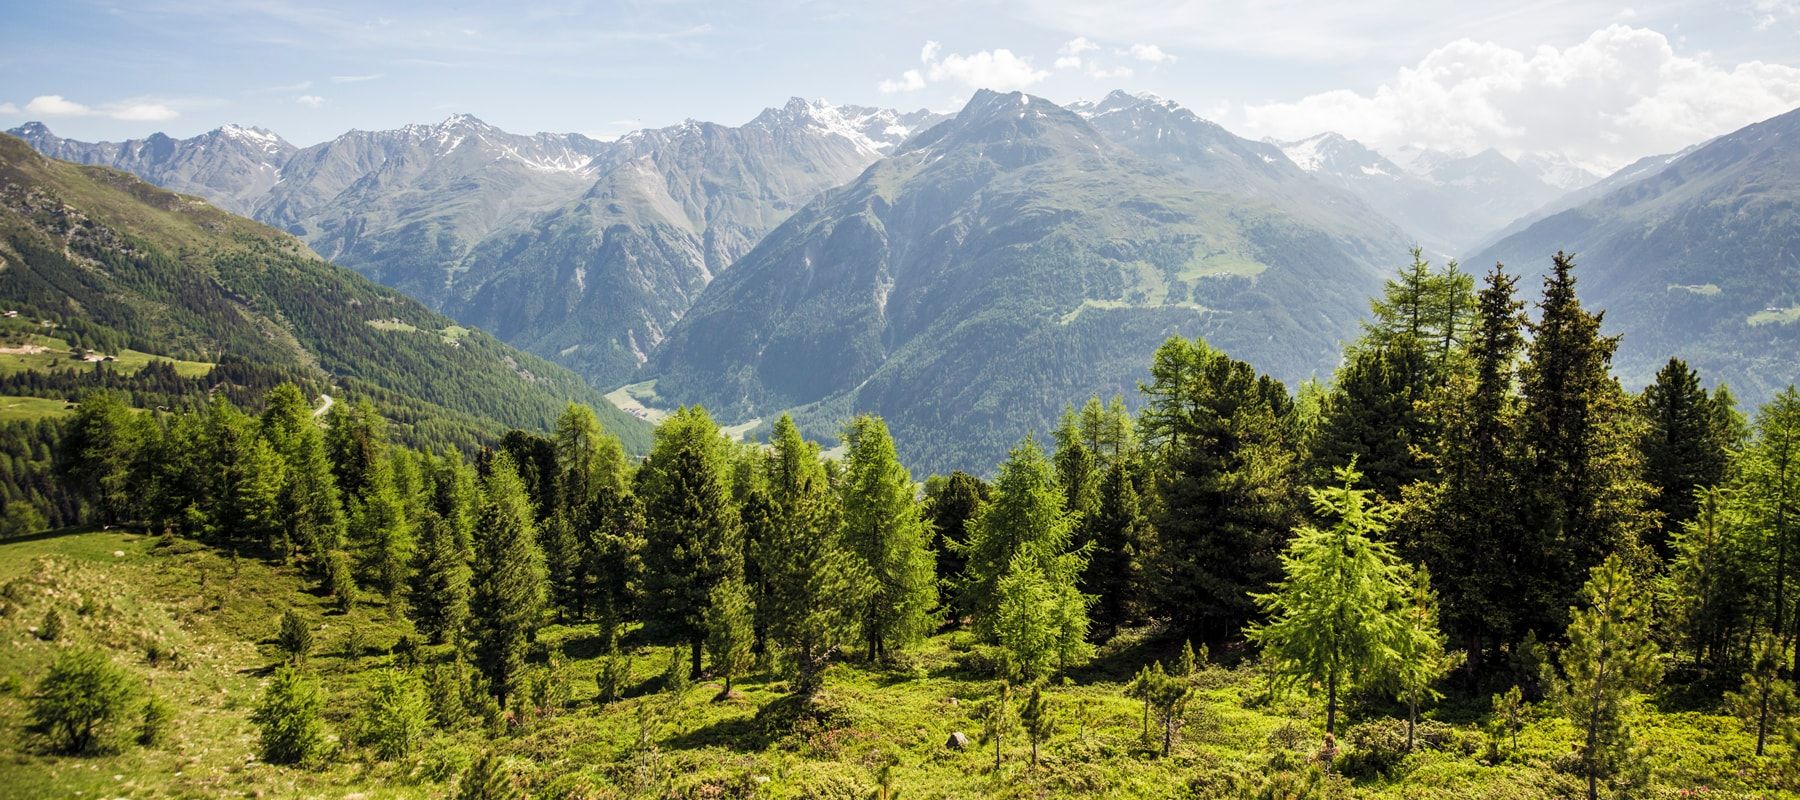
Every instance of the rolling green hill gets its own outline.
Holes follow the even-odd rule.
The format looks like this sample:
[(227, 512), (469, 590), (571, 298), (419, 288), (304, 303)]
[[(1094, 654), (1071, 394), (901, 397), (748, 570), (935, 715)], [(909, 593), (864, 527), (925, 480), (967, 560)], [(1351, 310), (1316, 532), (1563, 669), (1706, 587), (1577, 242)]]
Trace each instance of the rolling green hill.
[[(295, 239), (261, 224), (225, 213), (201, 200), (164, 191), (123, 172), (60, 162), (39, 155), (17, 138), (0, 136), (0, 304), (18, 315), (3, 322), (13, 349), (52, 342), (113, 356), (112, 362), (31, 370), (13, 354), (4, 375), (14, 393), (67, 397), (100, 384), (159, 398), (298, 379), (319, 392), (373, 397), (413, 442), (471, 444), (514, 427), (546, 429), (569, 401), (593, 405), (633, 451), (647, 446), (647, 426), (617, 409), (570, 372), (507, 346), (484, 333), (465, 329), (414, 301), (316, 257)], [(175, 361), (171, 375), (141, 369), (153, 357)]]

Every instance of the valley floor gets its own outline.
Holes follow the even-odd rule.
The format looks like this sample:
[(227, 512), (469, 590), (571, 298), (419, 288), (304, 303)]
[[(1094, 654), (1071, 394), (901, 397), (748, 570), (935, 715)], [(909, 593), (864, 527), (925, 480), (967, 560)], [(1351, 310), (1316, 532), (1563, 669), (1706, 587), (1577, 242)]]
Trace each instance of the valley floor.
[[(718, 683), (698, 682), (679, 699), (659, 690), (668, 650), (634, 644), (635, 668), (625, 700), (596, 703), (600, 643), (592, 626), (550, 626), (539, 636), (560, 658), (571, 697), (565, 708), (496, 739), (474, 722), (459, 731), (433, 731), (414, 757), (384, 763), (347, 741), (370, 680), (397, 660), (388, 651), (411, 627), (375, 602), (340, 616), (292, 570), (174, 540), (93, 530), (0, 542), (0, 794), (10, 798), (125, 797), (443, 797), (472, 759), (490, 745), (512, 759), (533, 797), (738, 797), (863, 798), (872, 796), (884, 766), (900, 797), (1403, 797), (1546, 798), (1578, 796), (1582, 787), (1564, 768), (1574, 734), (1560, 718), (1538, 711), (1496, 759), (1489, 749), (1486, 697), (1447, 703), (1421, 729), (1426, 743), (1409, 756), (1397, 752), (1405, 731), (1388, 708), (1360, 708), (1329, 771), (1320, 768), (1322, 717), (1318, 703), (1302, 694), (1268, 701), (1262, 679), (1252, 668), (1203, 670), (1171, 755), (1143, 735), (1142, 708), (1123, 688), (1143, 662), (1172, 655), (1155, 639), (1129, 634), (1051, 692), (1060, 722), (1034, 769), (1022, 734), (1002, 739), (1003, 767), (995, 774), (993, 746), (980, 744), (979, 705), (995, 691), (972, 637), (960, 632), (934, 637), (896, 668), (872, 670), (847, 662), (828, 672), (825, 706), (834, 722), (770, 734), (757, 720), (758, 711), (784, 695), (786, 683), (759, 675), (740, 683), (741, 696), (717, 702)], [(83, 645), (98, 645), (176, 707), (175, 722), (167, 744), (90, 757), (45, 756), (25, 733), (28, 695), (59, 649)], [(1653, 771), (1655, 797), (1792, 797), (1785, 744), (1756, 759), (1751, 736), (1716, 708), (1688, 709), (1661, 697), (1639, 726)], [(307, 663), (329, 693), (326, 714), (341, 749), (324, 765), (306, 770), (260, 764), (250, 713), (277, 655), (272, 639), (279, 616), (291, 605), (316, 624), (314, 653)], [(41, 639), (37, 629), (53, 606), (68, 620), (55, 642)], [(959, 730), (971, 739), (966, 751), (945, 746)], [(426, 662), (446, 655), (440, 647), (424, 649)]]

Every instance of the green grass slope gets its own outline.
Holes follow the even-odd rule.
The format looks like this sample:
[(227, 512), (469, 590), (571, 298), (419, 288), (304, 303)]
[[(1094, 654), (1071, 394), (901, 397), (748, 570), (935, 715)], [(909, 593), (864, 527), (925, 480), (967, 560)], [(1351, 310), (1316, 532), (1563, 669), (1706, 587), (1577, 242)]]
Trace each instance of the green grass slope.
[[(237, 558), (192, 543), (115, 532), (91, 531), (0, 542), (0, 754), (0, 786), (13, 798), (208, 796), (418, 798), (448, 796), (465, 764), (489, 746), (511, 759), (533, 797), (860, 798), (871, 796), (883, 766), (902, 797), (1173, 797), (1556, 798), (1576, 796), (1580, 785), (1566, 770), (1574, 731), (1542, 710), (1530, 713), (1516, 750), (1507, 742), (1499, 759), (1488, 757), (1485, 700), (1451, 702), (1427, 715), (1419, 751), (1384, 762), (1400, 730), (1390, 708), (1361, 706), (1329, 777), (1314, 767), (1322, 742), (1320, 704), (1302, 694), (1268, 700), (1255, 669), (1210, 667), (1196, 679), (1200, 691), (1181, 719), (1181, 735), (1169, 757), (1141, 736), (1141, 706), (1124, 696), (1124, 685), (1142, 662), (1172, 656), (1160, 642), (1132, 633), (1102, 652), (1100, 660), (1050, 690), (1060, 722), (1034, 770), (1023, 737), (1003, 739), (1001, 772), (992, 773), (993, 748), (979, 744), (979, 707), (995, 686), (967, 633), (940, 634), (891, 670), (840, 664), (827, 673), (826, 702), (834, 723), (770, 733), (756, 719), (787, 687), (761, 672), (740, 683), (741, 696), (715, 702), (719, 684), (700, 682), (679, 698), (659, 690), (667, 651), (626, 640), (636, 664), (626, 698), (606, 705), (595, 701), (598, 642), (591, 626), (551, 626), (539, 638), (559, 659), (570, 700), (549, 715), (495, 737), (473, 722), (457, 730), (432, 730), (413, 758), (381, 762), (349, 739), (373, 678), (396, 663), (386, 651), (411, 629), (381, 605), (365, 603), (338, 615), (292, 569)], [(86, 757), (48, 756), (23, 731), (31, 688), (60, 650), (96, 646), (177, 708), (167, 744)], [(1784, 744), (1759, 760), (1737, 720), (1658, 698), (1641, 722), (1658, 797), (1795, 797), (1780, 781)], [(256, 760), (256, 729), (248, 719), (271, 667), (280, 660), (272, 642), (278, 617), (292, 607), (313, 624), (316, 645), (307, 665), (327, 690), (326, 716), (337, 748), (327, 764), (312, 768), (275, 767)], [(42, 640), (36, 629), (53, 608), (68, 622), (57, 641)], [(944, 746), (960, 730), (973, 740), (968, 751)], [(426, 663), (447, 659), (448, 646), (423, 650)]]

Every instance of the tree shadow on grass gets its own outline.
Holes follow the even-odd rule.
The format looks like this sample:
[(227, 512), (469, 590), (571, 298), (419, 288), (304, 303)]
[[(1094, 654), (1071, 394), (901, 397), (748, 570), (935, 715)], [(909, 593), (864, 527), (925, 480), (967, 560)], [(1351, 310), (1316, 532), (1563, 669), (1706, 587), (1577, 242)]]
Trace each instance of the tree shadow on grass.
[(765, 751), (771, 743), (757, 720), (753, 709), (747, 709), (749, 713), (715, 722), (707, 726), (682, 733), (665, 741), (666, 747), (679, 750), (691, 750), (709, 747), (722, 747), (740, 753), (751, 753)]

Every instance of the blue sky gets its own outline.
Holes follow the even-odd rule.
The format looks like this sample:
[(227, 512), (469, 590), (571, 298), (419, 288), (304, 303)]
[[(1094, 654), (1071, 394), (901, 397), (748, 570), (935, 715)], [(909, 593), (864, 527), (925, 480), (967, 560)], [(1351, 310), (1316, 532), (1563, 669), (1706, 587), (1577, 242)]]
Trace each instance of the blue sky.
[(229, 122), (263, 126), (305, 146), (353, 128), (386, 128), (468, 112), (511, 131), (576, 131), (602, 137), (692, 117), (736, 124), (791, 96), (906, 108), (954, 109), (976, 88), (1022, 89), (1059, 101), (1098, 96), (1113, 88), (1156, 92), (1248, 135), (1292, 138), (1330, 128), (1383, 147), (1417, 146), (1557, 153), (1604, 166), (1682, 145), (1800, 105), (1800, 0), (1697, 2), (1300, 2), (992, 0), (868, 3), (775, 0), (734, 2), (292, 2), (288, 0), (68, 0), (42, 3), (2, 0), (6, 24), (0, 32), (0, 128), (39, 118), (65, 137), (113, 140), (161, 131), (186, 136)]

